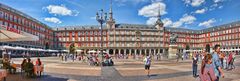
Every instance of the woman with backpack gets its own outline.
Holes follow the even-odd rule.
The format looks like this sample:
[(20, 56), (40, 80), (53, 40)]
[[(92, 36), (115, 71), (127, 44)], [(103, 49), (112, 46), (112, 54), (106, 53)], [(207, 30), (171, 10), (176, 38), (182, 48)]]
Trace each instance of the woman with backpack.
[(215, 76), (214, 70), (214, 66), (212, 64), (212, 55), (211, 54), (207, 54), (202, 62), (202, 66), (199, 74), (201, 75), (199, 76), (201, 81), (214, 81), (218, 78)]

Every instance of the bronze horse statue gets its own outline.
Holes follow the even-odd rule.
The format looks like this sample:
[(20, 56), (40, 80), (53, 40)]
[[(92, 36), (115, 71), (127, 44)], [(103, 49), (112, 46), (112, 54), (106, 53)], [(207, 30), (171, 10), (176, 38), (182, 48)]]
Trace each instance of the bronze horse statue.
[(178, 36), (179, 35), (173, 34), (171, 34), (170, 39), (170, 44), (176, 44)]

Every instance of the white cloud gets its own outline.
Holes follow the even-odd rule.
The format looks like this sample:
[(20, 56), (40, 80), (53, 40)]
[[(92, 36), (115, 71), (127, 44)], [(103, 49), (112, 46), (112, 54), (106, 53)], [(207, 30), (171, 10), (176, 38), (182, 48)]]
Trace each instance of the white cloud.
[(197, 10), (194, 12), (198, 14), (203, 14), (208, 10), (204, 8), (203, 9)]
[(145, 6), (138, 11), (138, 15), (141, 15), (147, 17), (154, 17), (158, 15), (159, 9), (160, 7), (160, 14), (163, 15), (168, 13), (164, 10), (166, 10), (166, 4), (165, 4), (161, 2), (155, 2), (157, 3), (153, 3), (149, 5)]
[(192, 24), (196, 19), (194, 16), (185, 14), (182, 18), (181, 17), (179, 21), (184, 23), (187, 24)]
[(57, 6), (59, 5), (50, 5), (45, 8), (49, 11), (49, 13), (56, 15), (62, 15), (66, 16), (67, 15), (72, 16), (76, 16), (80, 13), (79, 12), (75, 10), (71, 10), (66, 7), (63, 5)]
[(199, 6), (205, 2), (205, 0), (183, 0), (185, 4), (190, 5), (194, 7), (195, 7)]
[(172, 24), (172, 27), (176, 28), (182, 26), (183, 22), (179, 21), (175, 22)]
[(139, 4), (139, 3), (148, 1), (150, 0), (114, 0), (117, 4), (119, 6), (125, 6), (125, 5), (130, 3), (131, 4)]
[(160, 2), (164, 0), (162, 0), (151, 0), (151, 2)]
[[(173, 22), (170, 18), (166, 18), (161, 21), (163, 22), (165, 27), (176, 27), (174, 28), (182, 26), (183, 24), (188, 25), (186, 24), (191, 24), (195, 21), (197, 20), (194, 16), (186, 14), (184, 15), (183, 16), (183, 17), (178, 20), (179, 21)], [(156, 17), (152, 17), (148, 19), (146, 23), (151, 25), (155, 24), (158, 18)]]
[(168, 26), (174, 27), (177, 28), (175, 27), (179, 27), (183, 25), (183, 24), (187, 24), (185, 25), (190, 24), (191, 24), (198, 19), (195, 19), (197, 18), (191, 15), (185, 14), (186, 15), (182, 15), (184, 16), (177, 21), (176, 22), (172, 22), (172, 24)]
[(216, 3), (223, 2), (225, 0), (213, 0), (215, 4)]
[(158, 18), (155, 17), (151, 17), (147, 20), (146, 24), (150, 25), (154, 25)]
[(165, 27), (167, 27), (171, 25), (172, 25), (173, 22), (172, 21), (170, 18), (166, 18), (161, 21), (163, 22)]
[(223, 5), (220, 3), (222, 3), (227, 0), (213, 0), (214, 4), (211, 5), (209, 9), (209, 11), (212, 11), (218, 8), (219, 9), (223, 8)]
[(217, 7), (220, 9), (224, 7), (222, 6)]
[(214, 18), (210, 19), (201, 23), (200, 22), (198, 26), (200, 26), (211, 27), (213, 23), (217, 22), (216, 21)]
[(63, 22), (58, 19), (59, 18), (53, 17), (47, 17), (49, 18), (44, 18), (44, 21), (50, 22), (58, 24), (62, 23)]

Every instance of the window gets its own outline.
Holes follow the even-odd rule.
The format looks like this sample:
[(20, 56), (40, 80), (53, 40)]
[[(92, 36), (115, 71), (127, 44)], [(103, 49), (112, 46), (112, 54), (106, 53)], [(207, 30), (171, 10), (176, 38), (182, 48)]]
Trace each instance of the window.
[(81, 41), (81, 39), (82, 38), (78, 37), (78, 41)]
[(64, 37), (63, 40), (64, 41), (66, 41)]
[(13, 15), (10, 15), (10, 19), (8, 20), (13, 21)]
[(90, 41), (93, 41), (93, 37), (90, 37)]
[(82, 41), (84, 41), (84, 37), (82, 37)]
[(0, 11), (0, 18), (3, 18), (4, 16), (4, 12), (2, 11)]
[(66, 32), (66, 36), (69, 36), (69, 32)]
[(86, 41), (88, 41), (88, 37), (86, 37)]
[(75, 38), (73, 36), (72, 41), (75, 41)]
[(60, 41), (62, 41), (60, 37), (59, 40)]
[(99, 38), (95, 37), (95, 41), (99, 40), (97, 39)]
[(69, 41), (69, 38), (66, 38), (66, 41)]
[(97, 35), (97, 31), (93, 32), (96, 34), (94, 35)]
[(75, 32), (72, 32), (72, 36), (75, 36)]
[(81, 32), (78, 32), (78, 36), (82, 35), (81, 34)]
[(22, 20), (21, 22), (22, 19), (20, 18), (19, 17), (17, 22), (20, 24), (22, 24)]
[(14, 16), (14, 22), (17, 22), (17, 18), (18, 17)]
[(8, 20), (8, 15), (9, 14), (5, 13), (5, 19)]
[(0, 20), (0, 25), (3, 25), (3, 21)]
[(93, 31), (90, 31), (90, 35), (93, 35)]

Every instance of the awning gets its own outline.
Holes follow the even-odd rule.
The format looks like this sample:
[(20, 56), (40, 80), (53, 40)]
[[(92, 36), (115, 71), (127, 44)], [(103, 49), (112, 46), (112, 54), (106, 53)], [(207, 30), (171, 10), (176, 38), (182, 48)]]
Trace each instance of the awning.
[(1, 51), (2, 50), (7, 49), (15, 49), (15, 47), (4, 45), (6, 46), (0, 46)]
[(0, 25), (0, 42), (4, 42), (15, 41), (35, 41), (39, 40), (39, 37), (25, 32), (18, 30), (14, 28), (3, 26), (5, 25)]
[(83, 52), (83, 50), (75, 50), (78, 52)]
[(88, 51), (88, 53), (96, 53), (96, 51), (94, 50), (90, 50), (92, 51)]

